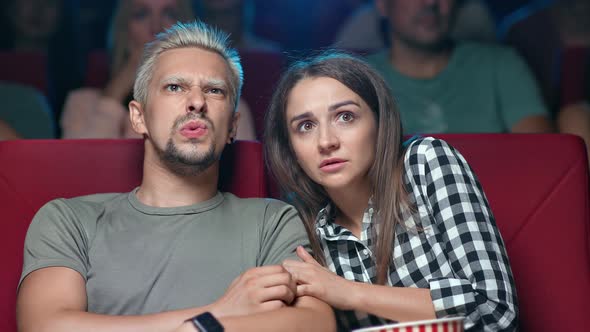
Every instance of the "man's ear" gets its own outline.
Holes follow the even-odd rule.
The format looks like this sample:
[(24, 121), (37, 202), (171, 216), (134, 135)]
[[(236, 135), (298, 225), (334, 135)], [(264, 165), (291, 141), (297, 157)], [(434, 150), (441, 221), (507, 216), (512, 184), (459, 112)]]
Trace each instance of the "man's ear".
[(236, 138), (240, 114), (239, 112), (234, 112), (234, 113), (231, 120), (230, 127), (229, 135), (228, 137), (227, 144), (231, 144), (235, 139)]
[(130, 119), (132, 126), (133, 130), (137, 133), (141, 135), (147, 135), (147, 129), (145, 123), (145, 111), (141, 103), (140, 103), (135, 100), (130, 101), (128, 106)]

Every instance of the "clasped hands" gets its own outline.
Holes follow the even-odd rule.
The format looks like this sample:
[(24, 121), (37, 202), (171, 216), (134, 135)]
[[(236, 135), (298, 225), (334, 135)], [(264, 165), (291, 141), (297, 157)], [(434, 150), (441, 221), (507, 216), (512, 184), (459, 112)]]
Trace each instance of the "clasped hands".
[(336, 308), (344, 310), (352, 309), (350, 292), (354, 283), (339, 276), (322, 266), (302, 247), (297, 247), (297, 254), (302, 261), (290, 260), (284, 261), (282, 265), (264, 266), (250, 269), (236, 278), (230, 285), (224, 295), (211, 305), (211, 311), (216, 317), (237, 316), (259, 313), (277, 309), (291, 305), (300, 296), (311, 296), (321, 300)]

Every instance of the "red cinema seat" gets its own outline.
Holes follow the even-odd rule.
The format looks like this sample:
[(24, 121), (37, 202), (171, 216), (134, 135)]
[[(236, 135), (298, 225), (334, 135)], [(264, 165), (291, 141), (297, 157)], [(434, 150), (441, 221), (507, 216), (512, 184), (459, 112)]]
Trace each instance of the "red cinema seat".
[[(2, 224), (2, 259), (4, 266), (0, 274), (0, 331), (16, 331), (15, 309), (16, 289), (22, 267), (22, 255), (25, 235), (29, 224), (37, 210), (47, 201), (60, 197), (71, 197), (95, 193), (116, 192), (127, 192), (139, 185), (142, 176), (143, 140), (18, 140), (16, 141), (0, 141), (0, 213)], [(220, 184), (221, 190), (231, 192), (241, 197), (267, 197), (261, 143), (255, 142), (237, 141), (225, 150), (221, 161)]]
[(0, 81), (7, 81), (29, 86), (33, 87), (42, 92), (43, 94), (48, 95), (47, 60), (46, 56), (42, 53), (38, 52), (12, 51), (0, 51)]
[(434, 136), (445, 140), (462, 153), (480, 180), (506, 245), (516, 284), (520, 316), (520, 331), (584, 331), (590, 327), (590, 224), (588, 164), (583, 141), (576, 136), (548, 134), (541, 135), (521, 134), (445, 134)]
[(103, 50), (94, 50), (88, 54), (86, 66), (86, 70), (84, 78), (84, 85), (87, 87), (100, 88), (100, 89), (104, 88), (108, 81), (110, 74), (110, 70), (109, 57), (107, 52)]
[(274, 89), (285, 66), (285, 57), (279, 52), (245, 50), (239, 50), (240, 57), (244, 72), (244, 83), (242, 91), (242, 97), (248, 104), (251, 110), (254, 121), (258, 139), (261, 139), (264, 131), (264, 117), (267, 109)]

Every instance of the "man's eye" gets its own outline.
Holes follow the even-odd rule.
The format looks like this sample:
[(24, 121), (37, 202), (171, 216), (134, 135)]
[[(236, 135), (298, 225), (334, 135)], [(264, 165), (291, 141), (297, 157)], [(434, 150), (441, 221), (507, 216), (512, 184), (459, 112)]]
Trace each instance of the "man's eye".
[(216, 94), (223, 94), (224, 92), (225, 91), (220, 88), (211, 88), (209, 91), (209, 93)]
[(164, 88), (169, 92), (176, 92), (181, 91), (181, 87), (179, 85), (175, 84), (169, 84)]

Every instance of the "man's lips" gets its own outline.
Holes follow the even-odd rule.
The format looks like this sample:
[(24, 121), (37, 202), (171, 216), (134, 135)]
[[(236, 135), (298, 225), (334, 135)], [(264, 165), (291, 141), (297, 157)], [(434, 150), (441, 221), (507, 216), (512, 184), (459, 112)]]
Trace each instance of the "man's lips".
[(190, 121), (182, 126), (180, 130), (181, 135), (182, 135), (188, 138), (198, 138), (206, 134), (208, 130), (208, 126), (204, 122), (200, 121)]

